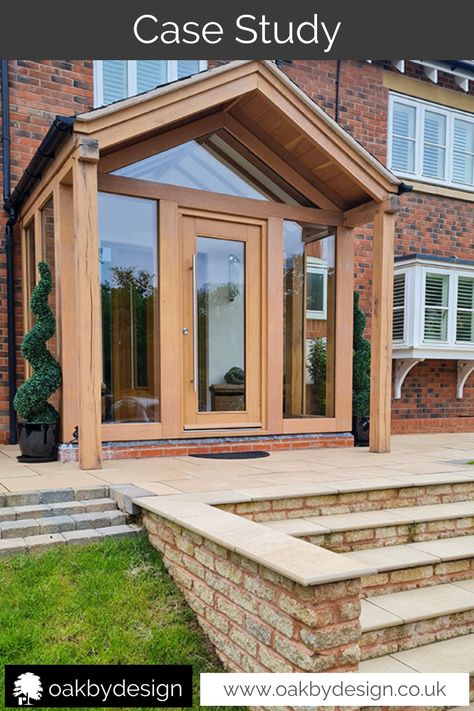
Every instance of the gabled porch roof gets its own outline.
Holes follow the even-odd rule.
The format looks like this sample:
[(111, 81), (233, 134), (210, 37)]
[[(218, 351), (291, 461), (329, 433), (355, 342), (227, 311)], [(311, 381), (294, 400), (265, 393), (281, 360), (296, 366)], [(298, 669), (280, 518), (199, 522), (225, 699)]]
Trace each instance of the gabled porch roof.
[(278, 171), (284, 164), (295, 185), (319, 208), (344, 212), (357, 209), (346, 217), (348, 226), (369, 220), (371, 202), (373, 207), (401, 191), (401, 182), (279, 69), (271, 60), (247, 60), (232, 62), (152, 90), (79, 115), (72, 119), (60, 121), (55, 130), (48, 133), (29, 166), (13, 194), (12, 201), (17, 209), (23, 204), (23, 214), (40, 190), (46, 176), (53, 175), (58, 168), (58, 155), (70, 152), (82, 137), (96, 140), (104, 165), (99, 169), (106, 172), (117, 166), (117, 157), (111, 160), (110, 155), (139, 142), (143, 142), (143, 151), (162, 151), (160, 136), (184, 125), (201, 121), (202, 130), (224, 128), (244, 142), (247, 148)]

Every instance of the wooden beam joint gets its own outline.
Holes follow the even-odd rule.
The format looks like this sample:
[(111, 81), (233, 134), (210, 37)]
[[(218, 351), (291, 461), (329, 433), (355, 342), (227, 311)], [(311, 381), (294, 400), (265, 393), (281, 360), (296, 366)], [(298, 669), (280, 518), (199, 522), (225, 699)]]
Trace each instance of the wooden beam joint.
[(344, 227), (355, 227), (365, 225), (373, 222), (377, 213), (396, 214), (400, 209), (400, 197), (395, 194), (389, 194), (381, 203), (373, 200), (351, 209), (344, 212)]

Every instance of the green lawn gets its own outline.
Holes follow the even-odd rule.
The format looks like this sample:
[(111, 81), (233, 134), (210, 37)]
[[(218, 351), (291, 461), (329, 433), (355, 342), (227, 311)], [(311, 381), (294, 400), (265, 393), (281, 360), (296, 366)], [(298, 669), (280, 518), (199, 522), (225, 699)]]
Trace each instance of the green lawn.
[[(0, 560), (0, 659), (2, 663), (71, 664), (124, 664), (177, 663), (192, 664), (195, 676), (194, 708), (199, 709), (198, 681), (200, 671), (222, 671), (221, 666), (179, 591), (167, 573), (158, 554), (148, 543), (144, 536), (133, 538), (109, 540), (83, 547), (75, 546), (58, 547), (42, 554), (22, 555)], [(3, 668), (0, 672), (0, 707), (3, 707)]]

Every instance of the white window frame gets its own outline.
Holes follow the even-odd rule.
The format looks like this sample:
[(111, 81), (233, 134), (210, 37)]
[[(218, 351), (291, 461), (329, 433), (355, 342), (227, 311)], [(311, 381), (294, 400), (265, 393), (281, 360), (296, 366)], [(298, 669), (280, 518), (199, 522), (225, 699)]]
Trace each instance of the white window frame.
[[(446, 186), (465, 191), (474, 192), (474, 184), (466, 184), (453, 180), (453, 158), (454, 152), (453, 148), (454, 124), (455, 118), (474, 125), (474, 114), (454, 109), (401, 94), (390, 92), (389, 97), (389, 106), (387, 148), (387, 164), (398, 176), (430, 184)], [(415, 108), (416, 112), (415, 143), (415, 168), (413, 172), (392, 168), (393, 119), (395, 102)], [(426, 111), (440, 114), (446, 118), (446, 137), (444, 178), (427, 177), (423, 175), (424, 131), (424, 120)]]
[[(318, 311), (314, 310), (306, 309), (306, 318), (313, 320), (327, 320), (327, 290), (328, 270), (328, 266), (315, 257), (306, 257), (306, 274), (321, 274), (323, 277), (323, 309)], [(307, 294), (306, 293), (305, 298), (306, 300)]]
[[(103, 60), (94, 60), (93, 65), (94, 99), (94, 106), (99, 107), (104, 105), (103, 90)], [(127, 98), (137, 94), (137, 60), (122, 60), (127, 62), (127, 78), (128, 94), (122, 98)], [(178, 60), (167, 60), (167, 72), (166, 83), (177, 80), (178, 76)], [(199, 60), (199, 71), (203, 71), (208, 68), (208, 64), (207, 60)]]

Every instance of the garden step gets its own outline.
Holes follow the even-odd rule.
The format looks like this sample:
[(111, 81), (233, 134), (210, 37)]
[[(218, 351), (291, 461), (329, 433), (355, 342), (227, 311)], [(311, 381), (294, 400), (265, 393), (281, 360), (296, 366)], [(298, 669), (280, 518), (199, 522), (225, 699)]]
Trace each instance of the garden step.
[(376, 574), (362, 578), (364, 595), (377, 595), (462, 580), (467, 580), (474, 577), (474, 534), (444, 539), (378, 548), (371, 548), (341, 554), (342, 556), (364, 564), (376, 570)]
[(464, 501), (453, 503), (447, 503), (384, 509), (378, 510), (289, 519), (266, 522), (267, 526), (337, 552), (346, 552), (364, 549), (424, 541), (474, 534), (474, 501)]
[(134, 536), (141, 532), (142, 527), (136, 524), (119, 524), (109, 526), (77, 530), (65, 531), (61, 533), (52, 533), (32, 535), (26, 535), (21, 537), (4, 539), (0, 539), (0, 558), (6, 556), (21, 553), (26, 553), (50, 548), (58, 545), (75, 544), (86, 544), (113, 537)]
[(474, 633), (460, 637), (432, 643), (427, 645), (383, 656), (370, 660), (362, 661), (359, 666), (359, 672), (368, 673), (402, 672), (437, 673), (463, 672), (474, 675)]
[(361, 644), (362, 658), (367, 659), (421, 646), (437, 641), (472, 633), (474, 632), (474, 578), (470, 580), (369, 597), (361, 601), (361, 619), (362, 639)]
[(111, 511), (117, 511), (118, 507), (117, 502), (109, 498), (100, 498), (87, 500), (59, 502), (48, 504), (39, 504), (19, 506), (13, 506), (0, 508), (0, 524), (6, 521), (28, 520), (67, 516), (74, 514), (80, 514)]
[[(43, 534), (61, 533), (67, 531), (106, 527), (126, 524), (126, 514), (113, 508), (104, 510), (83, 511), (79, 513), (56, 515), (42, 515), (37, 518), (29, 518), (4, 521), (0, 522), (0, 540)], [(56, 514), (60, 513), (63, 509), (55, 509)]]
[(15, 507), (45, 505), (68, 502), (83, 502), (108, 497), (110, 492), (109, 485), (97, 485), (77, 488), (67, 487), (52, 489), (7, 493), (0, 495), (0, 510), (9, 507)]

